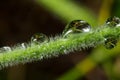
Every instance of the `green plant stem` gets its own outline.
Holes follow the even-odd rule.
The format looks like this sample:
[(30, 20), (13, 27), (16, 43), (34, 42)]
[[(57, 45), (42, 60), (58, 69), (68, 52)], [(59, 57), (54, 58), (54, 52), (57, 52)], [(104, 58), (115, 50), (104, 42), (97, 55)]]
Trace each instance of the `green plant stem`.
[(70, 35), (70, 36), (66, 38), (62, 38), (60, 35), (60, 37), (56, 36), (55, 38), (50, 38), (50, 41), (48, 42), (46, 41), (40, 44), (38, 44), (30, 43), (33, 45), (27, 45), (29, 46), (25, 49), (24, 49), (17, 47), (11, 51), (6, 52), (2, 53), (0, 53), (0, 68), (3, 68), (9, 66), (15, 65), (20, 63), (24, 63), (40, 60), (44, 58), (46, 58), (60, 55), (61, 54), (66, 54), (70, 52), (75, 52), (73, 51), (78, 50), (76, 51), (84, 49), (91, 47), (94, 47), (100, 44), (103, 44), (105, 39), (104, 36), (110, 35), (115, 36), (118, 40), (120, 36), (120, 28), (118, 27), (113, 28), (105, 27), (100, 29), (89, 31), (91, 32), (83, 33), (76, 34)]

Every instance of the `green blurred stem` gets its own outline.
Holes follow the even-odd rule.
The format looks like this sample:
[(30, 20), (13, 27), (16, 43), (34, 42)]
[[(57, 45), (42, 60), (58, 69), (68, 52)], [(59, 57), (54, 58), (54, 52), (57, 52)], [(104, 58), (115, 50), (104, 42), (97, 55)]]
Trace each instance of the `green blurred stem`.
[(41, 5), (46, 9), (52, 13), (54, 13), (54, 16), (59, 17), (61, 19), (63, 20), (61, 21), (67, 22), (65, 21), (69, 22), (73, 20), (78, 19), (78, 20), (81, 19), (86, 21), (90, 23), (91, 24), (93, 25), (91, 26), (96, 26), (97, 22), (97, 20), (91, 11), (85, 7), (81, 6), (83, 5), (78, 5), (73, 2), (69, 0), (37, 0), (36, 2), (40, 5)]
[(112, 60), (108, 60), (104, 62), (103, 63), (103, 67), (108, 78), (108, 80), (116, 80), (114, 78), (113, 65), (114, 65)]

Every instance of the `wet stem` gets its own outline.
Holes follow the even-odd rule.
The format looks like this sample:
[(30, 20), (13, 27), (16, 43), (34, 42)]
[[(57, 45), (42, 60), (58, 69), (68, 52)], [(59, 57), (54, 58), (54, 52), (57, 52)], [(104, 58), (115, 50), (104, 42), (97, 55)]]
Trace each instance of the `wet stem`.
[[(103, 28), (99, 28), (85, 33), (80, 34), (82, 33), (76, 33), (78, 34), (71, 35), (68, 37), (64, 38), (60, 35), (61, 36), (51, 37), (50, 36), (49, 41), (45, 41), (45, 42), (38, 44), (31, 43), (26, 45), (28, 46), (24, 49), (19, 47), (19, 46), (14, 48), (13, 47), (11, 51), (9, 51), (1, 53), (0, 54), (0, 67), (1, 69), (6, 67), (15, 65), (17, 64), (31, 62), (36, 61), (47, 58), (58, 56), (62, 54), (68, 54), (70, 52), (74, 52), (76, 50), (81, 51), (79, 50), (85, 49), (90, 47), (94, 47), (100, 45), (100, 44), (104, 44), (106, 36), (111, 36), (115, 38), (113, 39), (120, 39), (120, 27), (111, 27), (113, 28), (107, 27), (101, 27)], [(31, 44), (33, 45), (30, 45)]]

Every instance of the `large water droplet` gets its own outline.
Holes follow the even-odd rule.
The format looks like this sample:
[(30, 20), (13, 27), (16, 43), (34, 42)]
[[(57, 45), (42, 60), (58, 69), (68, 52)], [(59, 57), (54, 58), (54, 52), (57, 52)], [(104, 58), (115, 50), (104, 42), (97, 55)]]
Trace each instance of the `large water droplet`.
[(38, 43), (44, 42), (47, 38), (47, 36), (41, 33), (36, 33), (38, 34), (34, 34), (31, 38), (31, 42), (39, 44)]
[(112, 17), (111, 17), (107, 19), (106, 24), (110, 26), (111, 27), (116, 27), (120, 26), (120, 18), (118, 17), (114, 17), (116, 16)]
[(9, 46), (5, 46), (1, 48), (0, 49), (0, 53), (5, 53), (3, 52), (11, 51), (11, 48)]
[(117, 39), (113, 38), (115, 37), (110, 36), (108, 37), (106, 37), (105, 40), (104, 44), (107, 49), (111, 49), (115, 47), (117, 43)]
[(76, 33), (89, 32), (91, 28), (91, 27), (86, 21), (82, 20), (74, 20), (72, 21), (68, 24), (67, 25), (65, 28), (65, 29), (62, 34), (64, 38), (66, 36), (68, 36), (66, 35), (73, 33), (71, 34)]

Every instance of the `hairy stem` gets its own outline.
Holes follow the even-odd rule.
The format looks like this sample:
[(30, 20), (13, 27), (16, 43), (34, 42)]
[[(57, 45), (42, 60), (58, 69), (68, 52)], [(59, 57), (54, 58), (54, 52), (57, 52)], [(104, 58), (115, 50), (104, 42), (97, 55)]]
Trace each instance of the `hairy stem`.
[(59, 56), (61, 54), (66, 54), (70, 52), (72, 52), (76, 50), (79, 51), (83, 49), (89, 48), (90, 47), (94, 47), (104, 43), (105, 37), (106, 36), (111, 35), (117, 39), (119, 39), (120, 37), (120, 27), (116, 27), (112, 28), (108, 27), (102, 27), (104, 28), (99, 28), (95, 30), (91, 30), (90, 32), (84, 33), (72, 34), (66, 38), (64, 38), (61, 36), (57, 36), (53, 38), (49, 38), (49, 41), (46, 41), (40, 44), (36, 44), (32, 43), (28, 44), (27, 48), (21, 48), (16, 46), (16, 48), (15, 48), (11, 51), (5, 52), (0, 54), (0, 68), (3, 68), (9, 66), (15, 65), (20, 63), (24, 63), (40, 60), (46, 58), (57, 56)]

